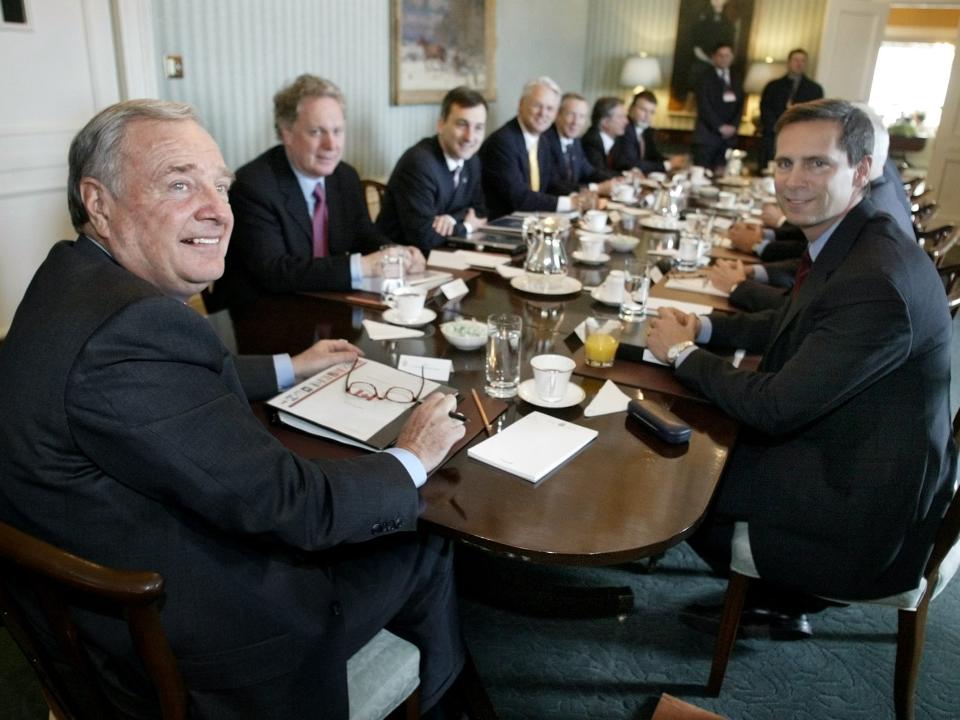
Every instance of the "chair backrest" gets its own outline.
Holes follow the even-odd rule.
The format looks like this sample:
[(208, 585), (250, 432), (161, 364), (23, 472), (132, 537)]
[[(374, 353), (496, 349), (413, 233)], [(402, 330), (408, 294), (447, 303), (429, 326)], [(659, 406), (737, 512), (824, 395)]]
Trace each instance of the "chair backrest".
[(386, 185), (378, 181), (371, 179), (361, 179), (361, 186), (368, 209), (371, 220), (374, 222), (379, 214), (382, 203), (382, 199), (386, 189)]
[(957, 244), (960, 239), (960, 231), (952, 224), (947, 224), (931, 230), (922, 230), (917, 233), (919, 243), (933, 260), (938, 267), (944, 264), (946, 256)]
[(78, 609), (126, 621), (135, 649), (155, 690), (164, 720), (186, 718), (186, 695), (177, 664), (162, 627), (158, 604), (163, 596), (164, 580), (158, 573), (110, 569), (73, 555), (0, 521), (0, 611), (10, 632), (38, 674), (48, 701), (57, 714), (68, 719), (113, 717), (115, 713), (103, 690), (86, 647), (84, 637), (74, 620), (74, 610)]

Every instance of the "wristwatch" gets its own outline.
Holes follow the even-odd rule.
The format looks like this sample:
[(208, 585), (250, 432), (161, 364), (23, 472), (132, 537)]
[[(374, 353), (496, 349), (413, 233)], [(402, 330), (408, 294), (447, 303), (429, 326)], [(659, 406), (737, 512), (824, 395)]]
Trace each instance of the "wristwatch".
[(669, 347), (666, 354), (668, 361), (675, 366), (677, 359), (681, 353), (690, 347), (695, 346), (695, 342), (690, 340), (686, 340)]

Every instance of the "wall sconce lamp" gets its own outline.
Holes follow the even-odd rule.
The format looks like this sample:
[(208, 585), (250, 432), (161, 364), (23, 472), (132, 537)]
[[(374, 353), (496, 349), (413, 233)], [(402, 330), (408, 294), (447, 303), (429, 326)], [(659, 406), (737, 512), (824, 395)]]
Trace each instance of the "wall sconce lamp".
[(784, 75), (786, 71), (784, 63), (774, 62), (772, 57), (767, 56), (763, 61), (756, 61), (751, 63), (748, 69), (746, 77), (744, 81), (744, 91), (749, 94), (761, 94), (765, 86), (771, 81)]

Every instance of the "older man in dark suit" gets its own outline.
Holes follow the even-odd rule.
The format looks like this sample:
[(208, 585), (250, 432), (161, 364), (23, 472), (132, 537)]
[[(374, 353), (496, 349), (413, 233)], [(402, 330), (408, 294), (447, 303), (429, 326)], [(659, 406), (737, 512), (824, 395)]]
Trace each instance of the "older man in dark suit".
[(613, 178), (617, 174), (603, 166), (595, 166), (586, 157), (580, 139), (586, 127), (587, 115), (589, 106), (585, 98), (580, 94), (569, 92), (563, 94), (556, 122), (542, 136), (549, 148), (553, 162), (553, 180), (549, 189), (559, 195), (576, 193), (584, 186), (595, 192), (609, 196), (616, 182)]
[[(230, 201), (237, 223), (223, 278), (213, 285), (211, 310), (229, 306), (241, 352), (256, 348), (256, 327), (266, 309), (254, 307), (261, 296), (301, 291), (348, 290), (363, 279), (380, 273), (380, 247), (387, 242), (370, 221), (356, 169), (341, 160), (346, 136), (344, 100), (338, 86), (327, 80), (305, 73), (274, 97), (274, 120), (280, 143), (238, 170), (237, 179), (230, 192)], [(406, 261), (411, 270), (423, 269), (424, 263), (420, 250), (409, 248)]]
[(442, 245), (452, 236), (464, 237), (480, 227), (486, 220), (486, 207), (481, 185), (480, 160), (475, 156), (484, 138), (487, 113), (486, 101), (480, 93), (465, 87), (458, 87), (448, 92), (443, 101), (436, 136), (423, 139), (404, 153), (389, 178), (376, 228), (394, 242), (417, 246), (424, 251)]
[(736, 147), (738, 129), (744, 105), (744, 95), (740, 79), (730, 73), (734, 56), (733, 47), (721, 42), (713, 50), (711, 56), (714, 67), (703, 72), (696, 91), (697, 115), (693, 138), (693, 158), (696, 165), (712, 168), (724, 166), (726, 150)]
[[(707, 318), (661, 309), (659, 319), (652, 319), (648, 346), (657, 357), (675, 365), (678, 379), (699, 391), (745, 425), (708, 518), (691, 543), (721, 573), (728, 568), (733, 522), (747, 522), (750, 551), (764, 583), (759, 584), (766, 612), (744, 616), (790, 638), (810, 635), (810, 625), (800, 611), (824, 607), (808, 595), (857, 599), (885, 597), (917, 586), (938, 524), (952, 496), (955, 465), (948, 398), (950, 370), (950, 319), (937, 273), (920, 248), (864, 196), (869, 180), (873, 142), (871, 122), (862, 111), (841, 100), (820, 100), (791, 107), (778, 122), (776, 192), (788, 221), (802, 229), (809, 243), (789, 301), (779, 310)], [(760, 352), (764, 357), (757, 371), (740, 370), (693, 342)]]
[[(447, 416), (455, 401), (435, 393), (416, 410), (391, 450), (344, 461), (307, 460), (286, 450), (253, 415), (247, 401), (277, 392), (276, 358), (234, 358), (185, 300), (221, 274), (234, 220), (226, 197), (232, 178), (216, 145), (185, 105), (138, 99), (106, 108), (77, 135), (70, 149), (69, 206), (79, 239), (56, 244), (28, 287), (0, 353), (0, 518), (62, 548), (107, 565), (155, 570), (165, 577), (164, 627), (184, 678), (191, 719), (348, 717), (346, 661), (384, 625), (421, 647), (422, 709), (434, 714), (463, 663), (454, 596), (450, 547), (443, 541), (407, 532), (416, 528), (420, 485), (464, 431)], [(77, 616), (118, 717), (153, 717), (148, 688), (124, 625)], [(287, 362), (300, 378), (358, 354), (346, 341), (325, 341)]]
[(623, 102), (619, 98), (612, 96), (605, 96), (597, 99), (594, 104), (591, 115), (591, 125), (584, 135), (582, 142), (584, 153), (588, 162), (594, 167), (601, 167), (615, 172), (615, 158), (613, 151), (616, 142), (625, 132), (628, 122)]
[(759, 162), (761, 168), (765, 168), (774, 155), (775, 145), (775, 128), (777, 120), (791, 105), (823, 98), (824, 94), (822, 86), (804, 75), (808, 58), (806, 51), (797, 47), (788, 54), (787, 63), (787, 74), (780, 78), (770, 81), (762, 90), (760, 106), (762, 134)]
[(572, 195), (551, 193), (549, 189), (554, 178), (553, 161), (548, 144), (541, 137), (551, 127), (557, 114), (561, 97), (560, 89), (554, 81), (547, 77), (539, 77), (525, 84), (519, 103), (518, 114), (487, 138), (480, 150), (484, 194), (491, 218), (496, 218), (517, 211), (536, 211), (565, 212), (576, 208), (577, 198)]

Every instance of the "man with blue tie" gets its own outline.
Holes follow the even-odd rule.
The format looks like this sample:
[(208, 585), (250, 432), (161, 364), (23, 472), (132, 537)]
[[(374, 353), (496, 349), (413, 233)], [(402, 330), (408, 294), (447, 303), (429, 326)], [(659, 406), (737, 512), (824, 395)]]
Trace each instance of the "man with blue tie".
[[(274, 118), (276, 131), (281, 142), (238, 170), (235, 183), (230, 190), (230, 201), (236, 223), (223, 277), (214, 284), (211, 310), (229, 306), (240, 352), (262, 352), (252, 344), (256, 335), (255, 305), (270, 294), (328, 290), (348, 290), (363, 278), (380, 274), (380, 246), (387, 242), (371, 223), (355, 168), (341, 161), (346, 137), (344, 98), (339, 88), (330, 81), (305, 73), (274, 96)], [(425, 264), (420, 251), (410, 247), (406, 260), (410, 270), (422, 269)]]
[(566, 212), (575, 209), (576, 197), (569, 195), (557, 195), (549, 191), (553, 178), (553, 164), (547, 142), (541, 142), (541, 137), (551, 126), (557, 114), (561, 97), (560, 88), (551, 78), (543, 76), (530, 81), (524, 86), (517, 115), (489, 136), (480, 149), (483, 190), (492, 219), (518, 211)]
[(579, 192), (580, 186), (587, 186), (590, 190), (606, 195), (610, 194), (615, 184), (613, 178), (616, 174), (604, 165), (600, 166), (593, 165), (586, 157), (580, 138), (586, 127), (589, 106), (585, 98), (580, 94), (570, 92), (563, 94), (556, 122), (546, 131), (542, 137), (549, 147), (553, 161), (553, 180), (549, 189), (559, 195)]
[(460, 86), (448, 92), (442, 103), (436, 136), (423, 139), (403, 154), (391, 174), (376, 225), (377, 229), (394, 242), (416, 246), (424, 250), (442, 245), (451, 237), (463, 237), (478, 229), (486, 220), (486, 207), (481, 185), (480, 161), (476, 154), (484, 138), (487, 113), (487, 103), (479, 92)]

